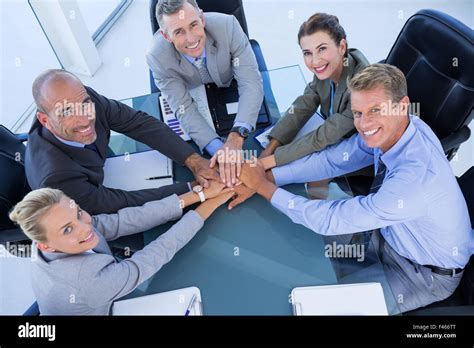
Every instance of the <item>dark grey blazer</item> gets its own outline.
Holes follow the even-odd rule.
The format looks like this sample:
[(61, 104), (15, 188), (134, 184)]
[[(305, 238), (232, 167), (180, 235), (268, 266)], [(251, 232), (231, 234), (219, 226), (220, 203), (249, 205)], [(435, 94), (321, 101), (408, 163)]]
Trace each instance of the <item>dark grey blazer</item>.
[[(339, 82), (335, 90), (332, 116), (327, 117), (330, 105), (330, 87), (329, 80), (320, 81), (315, 75), (312, 82), (307, 85), (303, 95), (299, 96), (293, 103), (292, 112), (287, 111), (272, 130), (269, 136), (280, 141), (283, 145), (275, 150), (275, 159), (278, 167), (317, 151), (321, 151), (328, 146), (340, 142), (343, 138), (354, 134), (355, 129), (350, 101), (350, 94), (347, 88), (346, 79), (351, 77), (357, 72), (369, 64), (364, 55), (356, 49), (349, 49), (347, 59), (348, 64), (344, 68)], [(312, 116), (321, 104), (321, 113), (325, 118), (325, 122), (315, 130), (298, 139), (294, 140), (297, 133)]]
[(76, 201), (80, 206), (91, 214), (106, 213), (114, 213), (122, 208), (132, 206), (139, 206), (149, 201), (157, 200), (175, 193), (180, 194), (188, 191), (187, 183), (176, 184), (154, 189), (146, 189), (134, 191), (106, 188), (103, 184), (104, 175), (103, 168), (106, 159), (111, 130), (122, 133), (155, 149), (182, 165), (186, 158), (195, 152), (193, 148), (184, 141), (162, 122), (143, 112), (135, 110), (120, 102), (112, 100), (100, 95), (90, 88), (86, 87), (87, 92), (95, 104), (97, 141), (95, 142), (98, 152), (85, 148), (79, 148), (64, 144), (39, 123), (36, 118), (29, 133), (25, 159), (25, 169), (29, 185), (33, 189), (48, 187), (60, 189), (67, 195)]

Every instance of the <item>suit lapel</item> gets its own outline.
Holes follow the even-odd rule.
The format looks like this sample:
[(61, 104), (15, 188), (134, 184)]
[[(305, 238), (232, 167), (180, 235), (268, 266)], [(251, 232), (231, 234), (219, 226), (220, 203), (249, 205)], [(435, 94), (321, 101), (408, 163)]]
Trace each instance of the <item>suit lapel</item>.
[(330, 85), (324, 81), (319, 81), (319, 93), (321, 101), (321, 110), (323, 115), (326, 119), (329, 115), (330, 99)]
[(190, 62), (185, 58), (175, 49), (174, 49), (176, 54), (176, 58), (179, 62), (179, 66), (181, 71), (192, 80), (194, 84), (201, 84), (201, 79), (199, 73), (193, 64)]
[[(100, 155), (93, 151), (93, 150), (71, 146), (63, 143), (56, 138), (53, 134), (43, 127), (42, 130), (42, 134), (43, 138), (57, 147), (60, 148), (62, 152), (66, 154), (75, 162), (81, 166), (86, 168), (97, 167), (103, 167), (104, 162), (105, 158), (101, 151), (99, 150)], [(101, 146), (97, 146), (98, 148)]]
[(351, 75), (354, 70), (355, 66), (355, 62), (353, 58), (352, 58), (350, 54), (348, 54), (347, 59), (347, 66), (344, 67), (343, 71), (339, 80), (339, 82), (335, 91), (333, 109), (333, 113), (337, 113), (339, 109), (342, 99), (342, 98), (345, 93), (347, 89), (347, 77)]
[(213, 37), (206, 30), (206, 54), (207, 68), (212, 79), (218, 86), (222, 86), (222, 82), (220, 78), (218, 70), (217, 57), (217, 44)]
[(92, 250), (95, 251), (95, 252), (105, 254), (112, 255), (111, 249), (110, 248), (107, 242), (101, 233), (95, 231), (99, 239), (99, 241), (98, 245)]

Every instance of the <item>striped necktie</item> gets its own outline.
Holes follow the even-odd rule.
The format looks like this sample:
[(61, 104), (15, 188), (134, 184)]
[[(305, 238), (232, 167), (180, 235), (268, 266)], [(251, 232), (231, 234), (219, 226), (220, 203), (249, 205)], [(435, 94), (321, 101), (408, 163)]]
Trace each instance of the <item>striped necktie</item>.
[[(370, 189), (369, 194), (374, 194), (379, 190), (382, 185), (386, 172), (386, 166), (379, 156), (378, 161), (377, 171)], [(372, 234), (373, 230), (367, 231), (354, 234), (349, 244), (364, 244), (366, 248), (368, 248)]]
[(386, 172), (386, 167), (382, 160), (381, 161), (381, 157), (379, 157), (377, 171), (370, 189), (369, 194), (374, 193), (376, 193), (382, 185)]
[(204, 84), (213, 82), (212, 77), (211, 77), (207, 68), (204, 59), (206, 58), (199, 57), (201, 58), (196, 58), (193, 63), (193, 64), (197, 69), (200, 75), (202, 83)]

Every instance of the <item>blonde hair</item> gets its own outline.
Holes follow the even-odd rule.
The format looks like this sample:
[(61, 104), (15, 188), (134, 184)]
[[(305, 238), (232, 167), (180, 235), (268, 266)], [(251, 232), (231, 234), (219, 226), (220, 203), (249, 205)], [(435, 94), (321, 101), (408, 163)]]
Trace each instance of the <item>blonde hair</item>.
[(47, 212), (51, 207), (59, 203), (65, 195), (63, 192), (57, 189), (47, 188), (42, 188), (30, 192), (25, 196), (21, 202), (17, 203), (9, 214), (9, 218), (20, 226), (23, 232), (31, 239), (44, 244), (47, 240), (46, 231), (39, 221)]
[(399, 102), (403, 97), (407, 96), (407, 84), (406, 79), (402, 71), (393, 65), (376, 63), (378, 64), (372, 64), (367, 66), (357, 73), (351, 78), (347, 78), (347, 85), (350, 91), (359, 91), (370, 90), (380, 86), (382, 86), (393, 102)]

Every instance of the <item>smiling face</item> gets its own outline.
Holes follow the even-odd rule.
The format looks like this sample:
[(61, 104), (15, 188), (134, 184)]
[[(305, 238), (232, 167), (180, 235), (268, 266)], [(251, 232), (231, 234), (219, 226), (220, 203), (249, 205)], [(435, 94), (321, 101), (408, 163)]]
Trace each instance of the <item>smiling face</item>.
[(201, 56), (205, 47), (206, 37), (205, 30), (204, 32), (205, 23), (203, 14), (190, 4), (187, 1), (178, 12), (170, 15), (163, 15), (163, 27), (160, 31), (164, 38), (173, 44), (178, 52), (196, 58)]
[(339, 81), (343, 68), (343, 61), (347, 46), (346, 40), (342, 39), (340, 43), (336, 44), (329, 34), (324, 31), (318, 31), (313, 34), (301, 37), (300, 42), (305, 64), (309, 70), (315, 74), (319, 80), (325, 80), (329, 78), (336, 83)]
[(56, 204), (49, 209), (39, 222), (47, 232), (46, 233), (47, 242), (43, 243), (37, 243), (40, 250), (51, 252), (61, 252), (69, 254), (78, 254), (96, 247), (99, 241), (98, 237), (92, 225), (92, 219), (90, 215), (84, 211), (72, 200), (66, 196), (61, 199), (60, 203)]
[(56, 136), (65, 140), (78, 142), (86, 145), (94, 142), (97, 137), (95, 129), (95, 107), (81, 82), (72, 78), (60, 78), (48, 82), (44, 87), (41, 93), (42, 95), (44, 112), (37, 111), (37, 117), (40, 123)]
[(351, 103), (355, 126), (361, 137), (369, 148), (380, 148), (384, 152), (388, 151), (399, 139), (402, 135), (409, 123), (408, 112), (409, 99), (406, 95), (397, 103), (392, 102), (382, 85), (369, 90), (351, 91)]

